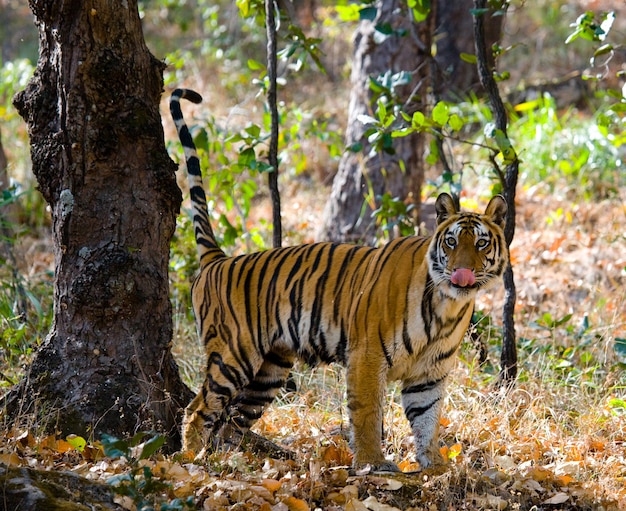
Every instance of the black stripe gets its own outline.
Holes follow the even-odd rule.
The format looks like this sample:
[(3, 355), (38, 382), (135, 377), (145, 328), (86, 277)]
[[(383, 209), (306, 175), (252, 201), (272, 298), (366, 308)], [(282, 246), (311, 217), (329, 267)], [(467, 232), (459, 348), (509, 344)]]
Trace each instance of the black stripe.
[(440, 362), (444, 360), (449, 358), (454, 355), (458, 348), (458, 344), (446, 352), (439, 354), (436, 359), (436, 362)]
[(262, 392), (267, 392), (271, 390), (279, 389), (283, 387), (285, 380), (283, 379), (272, 380), (264, 382), (254, 379), (246, 388), (246, 390), (259, 393)]
[(424, 329), (427, 339), (427, 344), (432, 343), (431, 334), (431, 326), (434, 314), (433, 311), (433, 282), (429, 272), (427, 273), (421, 305), (421, 313), (424, 325)]
[(445, 377), (435, 380), (429, 381), (424, 383), (413, 385), (401, 390), (401, 394), (404, 395), (409, 394), (413, 394), (425, 392), (431, 390), (436, 387), (443, 382), (444, 382), (447, 376), (443, 376)]
[[(244, 386), (244, 382), (236, 369), (228, 364), (224, 363), (223, 359), (220, 353), (216, 352), (212, 352), (208, 358), (207, 371), (210, 375), (210, 370), (211, 366), (216, 365), (223, 376), (236, 388), (241, 388)], [(230, 395), (232, 391), (228, 390), (228, 395)]]
[(206, 404), (207, 391), (210, 391), (222, 402), (222, 406), (224, 406), (232, 396), (232, 392), (230, 388), (221, 385), (216, 382), (210, 374), (208, 374), (206, 380), (208, 384), (208, 390), (204, 385), (202, 389), (203, 393), (203, 399)]
[(381, 345), (381, 348), (384, 354), (388, 367), (392, 367), (393, 363), (392, 359), (387, 349), (383, 335), (381, 329), (380, 331), (381, 326), (379, 324), (379, 329), (378, 333)]
[(289, 369), (293, 366), (293, 362), (289, 359), (285, 358), (274, 352), (269, 352), (265, 357), (265, 361), (281, 368)]
[(425, 406), (410, 406), (405, 410), (405, 414), (410, 423), (418, 417), (424, 414), (434, 406), (441, 398), (436, 398), (435, 400)]
[(335, 356), (338, 361), (345, 364), (346, 362), (346, 351), (348, 347), (348, 340), (343, 319), (340, 326), (340, 338), (336, 348)]

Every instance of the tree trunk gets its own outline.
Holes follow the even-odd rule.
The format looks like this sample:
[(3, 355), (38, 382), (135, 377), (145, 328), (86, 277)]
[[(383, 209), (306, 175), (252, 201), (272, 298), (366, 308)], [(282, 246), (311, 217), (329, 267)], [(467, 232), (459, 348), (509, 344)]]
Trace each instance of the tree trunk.
[[(489, 65), (485, 21), (491, 17), (489, 10), (485, 12), (486, 0), (473, 0), (477, 14), (474, 18), (474, 35), (477, 60), (477, 70), (482, 84), (487, 94), (493, 115), (495, 127), (506, 137), (508, 121), (506, 111), (499, 92), (498, 86), (493, 76), (493, 67)], [(516, 291), (513, 268), (509, 260), (504, 276), (505, 298), (503, 309), (503, 319), (501, 365), (499, 380), (500, 385), (511, 386), (514, 382), (517, 375), (517, 353), (514, 314), (516, 298)], [(501, 183), (508, 206), (504, 232), (507, 246), (511, 245), (515, 234), (516, 216), (515, 202), (517, 181), (519, 172), (519, 159), (515, 153), (513, 160), (508, 163), (504, 173), (499, 169)]]
[[(364, 135), (367, 128), (359, 119), (360, 114), (374, 116), (370, 86), (370, 77), (376, 78), (390, 70), (393, 74), (404, 70), (412, 74), (411, 83), (396, 89), (405, 110), (410, 113), (423, 109), (419, 87), (427, 72), (424, 35), (428, 31), (425, 23), (414, 24), (404, 1), (396, 0), (377, 0), (377, 15), (374, 21), (365, 20), (360, 23), (355, 36), (346, 145), (361, 143), (363, 147), (362, 151), (356, 152), (346, 151), (339, 166), (318, 238), (346, 242), (358, 242), (373, 243), (376, 235), (375, 221), (372, 217), (372, 202), (364, 200), (369, 194), (376, 200), (386, 192), (416, 206), (415, 211), (419, 211), (421, 185), (423, 181), (423, 136), (417, 134), (392, 140), (395, 154), (379, 153), (371, 154), (371, 145)], [(394, 29), (394, 33), (384, 38), (375, 28), (377, 24), (388, 24)], [(406, 170), (402, 171), (400, 162), (404, 163)]]
[[(431, 3), (436, 12), (436, 54), (434, 58), (436, 69), (432, 80), (435, 93), (440, 98), (453, 101), (467, 97), (469, 91), (481, 96), (483, 92), (476, 65), (463, 61), (460, 56), (462, 53), (475, 54), (473, 18), (470, 10), (474, 8), (473, 0), (448, 0), (444, 2), (435, 0)], [(489, 49), (500, 40), (503, 16), (490, 16), (484, 20), (485, 43)], [(493, 54), (489, 51), (487, 57), (487, 62), (491, 69), (494, 65)]]
[[(372, 204), (378, 208), (379, 200), (366, 202), (365, 197), (373, 191), (374, 197), (382, 196), (385, 192), (415, 206), (414, 216), (419, 215), (421, 188), (424, 177), (424, 137), (418, 134), (394, 140), (395, 155), (380, 154), (370, 155), (371, 146), (363, 135), (367, 127), (360, 122), (359, 115), (372, 113), (369, 79), (390, 70), (394, 73), (403, 70), (412, 72), (412, 82), (399, 91), (402, 101), (408, 100), (404, 110), (411, 114), (417, 110), (423, 111), (426, 103), (423, 98), (429, 85), (436, 99), (455, 99), (467, 95), (468, 91), (482, 92), (476, 67), (460, 59), (460, 53), (474, 54), (473, 21), (470, 10), (473, 6), (473, 0), (432, 1), (431, 18), (422, 23), (413, 23), (404, 2), (378, 0), (375, 5), (378, 11), (376, 21), (362, 21), (356, 32), (351, 80), (352, 84), (346, 140), (348, 148), (357, 142), (363, 144), (363, 151), (358, 153), (346, 152), (341, 160), (318, 238), (339, 241), (363, 241), (369, 244), (375, 240), (376, 226), (372, 216)], [(490, 17), (486, 24), (486, 38), (489, 46), (500, 39), (502, 17)], [(405, 30), (405, 36), (391, 35), (378, 44), (379, 34), (374, 27), (386, 23), (395, 29)], [(436, 34), (436, 53), (433, 59), (430, 55), (431, 39)], [(406, 173), (400, 170), (399, 161), (405, 161)]]
[(107, 0), (30, 0), (40, 35), (39, 61), (32, 81), (13, 101), (29, 127), (33, 168), (40, 190), (51, 207), (55, 250), (54, 322), (51, 332), (37, 353), (28, 377), (6, 399), (8, 413), (35, 412), (41, 425), (62, 433), (127, 435), (138, 430), (155, 429), (169, 434), (173, 450), (179, 446), (178, 421), (180, 411), (192, 394), (182, 382), (170, 350), (173, 324), (168, 285), (169, 246), (182, 197), (175, 180), (175, 166), (165, 149), (159, 109), (164, 64), (153, 57), (145, 46), (136, 1), (114, 2)]

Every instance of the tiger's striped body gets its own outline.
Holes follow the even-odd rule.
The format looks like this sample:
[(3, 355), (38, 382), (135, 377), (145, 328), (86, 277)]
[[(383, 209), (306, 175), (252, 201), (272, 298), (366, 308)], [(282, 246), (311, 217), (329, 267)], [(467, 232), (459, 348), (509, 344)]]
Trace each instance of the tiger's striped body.
[(179, 101), (182, 96), (199, 103), (201, 97), (190, 91), (176, 90), (171, 97), (171, 110), (185, 151), (201, 270), (192, 287), (192, 299), (198, 330), (208, 357), (205, 383), (187, 409), (183, 427), (183, 448), (198, 452), (211, 445), (227, 422), (245, 431), (252, 426), (283, 385), (297, 357), (312, 364), (337, 362), (346, 366), (348, 406), (353, 430), (354, 466), (370, 465), (378, 470), (397, 470), (396, 465), (385, 460), (379, 443), (387, 381), (402, 381), (402, 403), (415, 437), (417, 459), (423, 468), (432, 463), (438, 454), (436, 438), (446, 378), (455, 363), (455, 353), (469, 325), (477, 290), (492, 287), (500, 279), (508, 259), (502, 228), (507, 205), (501, 197), (493, 198), (484, 215), (457, 212), (451, 198), (443, 193), (437, 200), (438, 229), (432, 238), (404, 237), (379, 248), (320, 242), (228, 258), (217, 245), (210, 224), (195, 147), (182, 118)]

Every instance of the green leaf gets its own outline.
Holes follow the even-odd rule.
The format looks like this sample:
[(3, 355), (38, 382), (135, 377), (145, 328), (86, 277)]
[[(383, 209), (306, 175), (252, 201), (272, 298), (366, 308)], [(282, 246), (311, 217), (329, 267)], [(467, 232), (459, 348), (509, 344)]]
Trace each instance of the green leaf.
[(476, 17), (481, 16), (488, 13), (490, 9), (486, 8), (481, 8), (479, 9), (470, 9), (470, 13), (474, 16)]
[(254, 124), (250, 124), (252, 125), (247, 126), (244, 131), (252, 137), (256, 139), (260, 138), (261, 130), (260, 126)]
[(391, 132), (391, 136), (394, 138), (400, 138), (408, 136), (416, 132), (412, 129), (408, 128), (405, 127)]
[(387, 36), (393, 34), (394, 30), (391, 24), (389, 23), (380, 23), (375, 25), (375, 30), (380, 33)]
[(141, 452), (138, 459), (146, 459), (153, 455), (156, 451), (162, 447), (165, 442), (165, 436), (157, 434), (151, 438), (144, 444)]
[(626, 359), (626, 338), (622, 338), (616, 337), (614, 340), (614, 349), (617, 355), (621, 357), (625, 357)]
[(66, 441), (75, 449), (80, 452), (83, 452), (87, 444), (86, 440), (83, 437), (71, 434), (66, 437)]
[(247, 147), (242, 150), (239, 154), (238, 159), (238, 164), (245, 167), (250, 167), (251, 164), (256, 161), (256, 156), (253, 147)]
[(408, 0), (407, 5), (412, 9), (414, 17), (416, 22), (420, 22), (426, 20), (431, 10), (431, 4), (430, 0)]
[(249, 59), (248, 58), (247, 65), (249, 69), (254, 71), (259, 70), (263, 70), (265, 69), (265, 65), (253, 59)]
[(376, 7), (364, 7), (359, 10), (359, 18), (362, 22), (362, 20), (367, 20), (371, 21), (375, 20), (377, 15), (377, 11)]
[[(495, 139), (504, 161), (507, 165), (515, 161), (517, 157), (516, 153), (510, 141), (503, 131), (499, 129), (495, 129), (495, 126), (492, 127), (491, 137)], [(485, 130), (488, 129), (486, 125)]]
[(197, 130), (193, 139), (195, 144), (197, 148), (207, 150), (209, 143), (209, 139), (208, 134), (206, 128)]
[(360, 9), (358, 4), (349, 4), (345, 6), (334, 6), (340, 20), (346, 22), (352, 22), (359, 21), (360, 17), (360, 11), (363, 9)]
[(449, 109), (448, 105), (444, 102), (440, 100), (433, 109), (432, 114), (432, 118), (438, 125), (443, 126), (448, 122), (449, 116)]
[(363, 149), (363, 144), (359, 142), (355, 142), (355, 143), (347, 147), (347, 150), (353, 153), (357, 153), (362, 151)]
[(440, 157), (439, 151), (439, 147), (436, 140), (433, 138), (429, 145), (429, 153), (426, 158), (426, 162), (430, 165), (434, 165), (439, 161)]
[(127, 441), (118, 439), (117, 438), (107, 434), (103, 434), (101, 438), (101, 442), (103, 447), (104, 454), (108, 457), (113, 458), (117, 458), (124, 457), (128, 456), (130, 449), (129, 443)]
[(611, 414), (618, 416), (622, 416), (626, 415), (626, 400), (618, 398), (613, 398), (609, 400), (609, 405), (611, 409)]
[(464, 124), (464, 121), (456, 114), (452, 114), (448, 120), (448, 123), (453, 131), (459, 131), (463, 128)]
[(477, 59), (476, 55), (472, 54), (465, 53), (461, 53), (460, 56), (461, 60), (470, 64), (475, 64), (477, 63)]
[(614, 48), (612, 44), (608, 43), (600, 46), (594, 53), (594, 58), (601, 55), (611, 52)]
[(419, 111), (416, 111), (413, 115), (411, 122), (413, 128), (421, 128), (425, 123), (425, 117), (423, 113)]
[(248, 17), (250, 13), (250, 9), (251, 5), (249, 0), (236, 0), (236, 4), (243, 18), (247, 18)]
[(138, 431), (128, 442), (129, 446), (131, 447), (135, 447), (140, 444), (143, 440), (149, 433), (145, 431)]

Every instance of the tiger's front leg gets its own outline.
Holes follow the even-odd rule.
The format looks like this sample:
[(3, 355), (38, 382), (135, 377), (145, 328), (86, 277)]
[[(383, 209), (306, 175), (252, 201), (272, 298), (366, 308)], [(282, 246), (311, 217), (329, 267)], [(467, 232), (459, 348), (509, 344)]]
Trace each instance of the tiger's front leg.
[(347, 374), (347, 389), (348, 406), (352, 428), (354, 457), (352, 466), (357, 469), (365, 468), (369, 465), (372, 471), (400, 471), (396, 464), (385, 459), (381, 446), (382, 419), (386, 385), (386, 374), (381, 362), (366, 353), (360, 354), (353, 353), (348, 361)]
[(443, 461), (438, 446), (438, 434), (445, 387), (446, 378), (414, 384), (405, 384), (402, 390), (402, 402), (405, 414), (411, 426), (415, 441), (416, 457), (421, 469), (434, 465), (439, 464)]

